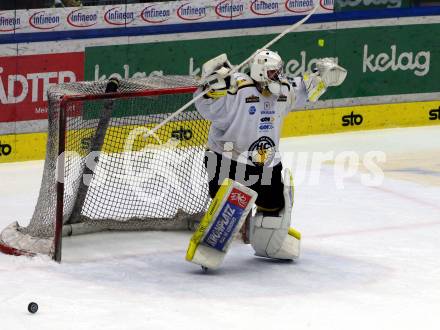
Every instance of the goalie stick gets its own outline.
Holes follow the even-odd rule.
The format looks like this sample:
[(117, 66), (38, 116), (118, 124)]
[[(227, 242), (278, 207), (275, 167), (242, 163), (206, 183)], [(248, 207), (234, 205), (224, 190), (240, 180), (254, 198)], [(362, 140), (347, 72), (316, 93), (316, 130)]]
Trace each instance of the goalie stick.
[[(195, 97), (173, 113), (159, 124), (150, 130), (144, 137), (145, 138), (152, 135), (159, 129), (181, 113), (195, 103), (199, 99), (203, 97), (210, 90), (206, 90)], [(269, 42), (259, 49), (265, 49), (270, 47), (287, 34), (295, 30), (310, 18), (316, 11), (320, 5), (319, 2), (308, 15), (303, 18), (299, 21), (290, 26)], [(258, 48), (256, 51), (251, 54), (248, 58), (238, 65), (233, 67), (226, 77), (231, 75), (237, 72), (253, 58), (259, 50)]]

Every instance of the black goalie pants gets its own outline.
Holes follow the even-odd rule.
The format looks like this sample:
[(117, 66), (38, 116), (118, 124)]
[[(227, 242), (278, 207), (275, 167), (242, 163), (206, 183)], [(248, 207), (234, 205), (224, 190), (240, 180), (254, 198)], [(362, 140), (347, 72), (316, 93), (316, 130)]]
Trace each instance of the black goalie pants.
[(206, 151), (205, 156), (205, 165), (207, 169), (209, 178), (209, 188), (210, 196), (213, 198), (219, 189), (221, 184), (225, 178), (230, 178), (252, 189), (258, 193), (258, 197), (256, 201), (257, 206), (269, 210), (275, 210), (282, 209), (284, 205), (282, 173), (282, 164), (280, 163), (273, 167), (255, 166), (239, 163), (212, 151)]

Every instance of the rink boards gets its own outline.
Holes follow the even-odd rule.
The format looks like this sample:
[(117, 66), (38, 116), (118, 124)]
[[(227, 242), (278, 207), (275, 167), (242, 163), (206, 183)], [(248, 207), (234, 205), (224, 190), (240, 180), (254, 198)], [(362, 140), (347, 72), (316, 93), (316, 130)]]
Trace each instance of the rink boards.
[[(295, 111), (288, 114), (285, 119), (281, 137), (287, 137), (320, 134), (399, 127), (440, 125), (440, 101), (432, 101), (430, 102), (419, 102), (399, 103), (383, 105), (371, 105)], [(179, 147), (191, 147), (200, 144), (199, 127), (208, 123), (198, 120), (192, 121), (175, 121), (163, 127), (157, 134), (158, 138), (150, 138), (141, 142), (142, 128), (138, 126), (129, 126), (109, 128), (108, 134), (113, 136), (117, 134), (126, 141), (133, 130), (141, 128), (141, 131), (135, 132), (136, 138), (134, 145), (144, 147), (148, 145), (166, 145), (173, 138), (179, 141)], [(6, 146), (10, 146), (11, 152), (0, 157), (0, 163), (7, 162), (22, 161), (44, 159), (47, 137), (47, 133), (27, 133), (29, 134), (5, 135), (0, 137), (0, 151), (4, 151)], [(75, 135), (88, 137), (92, 135), (92, 130), (82, 130), (68, 132), (68, 138), (75, 138)], [(104, 148), (103, 152), (123, 152), (124, 144), (114, 145), (110, 144)], [(85, 150), (77, 150), (81, 153)], [(6, 151), (10, 150), (6, 147)]]
[[(154, 32), (128, 26), (117, 30), (117, 34), (97, 36), (93, 27), (88, 28), (71, 40), (63, 31), (40, 32), (33, 37), (32, 33), (25, 34), (19, 29), (15, 35), (0, 35), (0, 162), (8, 162), (44, 159), (47, 136), (47, 103), (45, 92), (51, 85), (61, 82), (107, 79), (110, 75), (126, 78), (165, 74), (198, 75), (205, 59), (226, 51), (232, 63), (237, 63), (286, 27), (292, 17), (242, 19), (203, 23), (197, 23), (197, 31), (189, 32), (189, 25), (168, 26)], [(331, 88), (323, 97), (323, 101), (310, 105), (310, 109), (291, 112), (285, 120), (282, 137), (411, 126), (440, 125), (440, 101), (438, 78), (440, 74), (439, 50), (436, 37), (440, 31), (440, 10), (419, 9), (417, 15), (406, 10), (384, 17), (372, 15), (353, 19), (348, 16), (322, 13), (315, 15), (310, 22), (281, 40), (275, 47), (285, 59), (287, 75), (295, 76), (310, 68), (317, 58), (335, 57), (349, 72), (346, 82), (338, 88)], [(191, 145), (190, 122), (176, 122), (175, 135), (184, 139), (185, 144)]]

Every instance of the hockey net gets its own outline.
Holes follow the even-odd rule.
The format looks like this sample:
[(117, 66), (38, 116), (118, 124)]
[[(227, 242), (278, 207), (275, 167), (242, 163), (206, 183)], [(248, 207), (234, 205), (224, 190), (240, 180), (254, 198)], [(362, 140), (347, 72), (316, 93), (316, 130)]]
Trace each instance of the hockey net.
[(151, 130), (177, 109), (191, 99), (198, 83), (192, 77), (180, 76), (165, 76), (137, 79), (122, 80), (116, 92), (108, 93), (108, 81), (71, 83), (58, 85), (49, 90), (48, 133), (47, 151), (39, 197), (32, 217), (28, 226), (22, 228), (16, 221), (0, 233), (0, 250), (12, 254), (48, 254), (56, 260), (61, 260), (61, 236), (74, 235), (108, 230), (125, 231), (187, 229), (203, 215), (209, 201), (207, 174), (203, 164), (203, 160), (209, 125), (192, 106), (151, 135)]

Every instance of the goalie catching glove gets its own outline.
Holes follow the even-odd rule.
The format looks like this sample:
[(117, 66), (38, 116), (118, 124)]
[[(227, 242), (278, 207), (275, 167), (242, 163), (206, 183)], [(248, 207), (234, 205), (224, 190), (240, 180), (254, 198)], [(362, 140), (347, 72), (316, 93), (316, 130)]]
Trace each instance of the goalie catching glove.
[(230, 78), (229, 78), (232, 67), (231, 63), (228, 60), (226, 54), (222, 54), (204, 63), (202, 67), (201, 82), (205, 89), (208, 88), (211, 90), (207, 93), (207, 97), (216, 98), (226, 95), (227, 90), (230, 86)]
[(196, 230), (190, 241), (186, 256), (186, 260), (200, 265), (205, 268), (215, 269), (219, 267), (230, 247), (235, 235), (242, 226), (257, 197), (257, 193), (251, 189), (246, 187), (241, 184), (230, 179), (225, 179)]
[(334, 59), (330, 58), (324, 58), (317, 61), (314, 69), (310, 72), (305, 72), (303, 75), (303, 80), (305, 84), (307, 90), (308, 98), (310, 102), (316, 102), (322, 94), (326, 91), (328, 87), (338, 86), (343, 83), (347, 75), (347, 70), (343, 68), (336, 63)]

